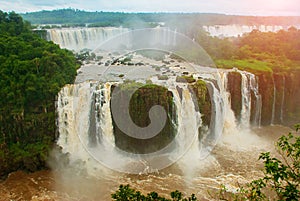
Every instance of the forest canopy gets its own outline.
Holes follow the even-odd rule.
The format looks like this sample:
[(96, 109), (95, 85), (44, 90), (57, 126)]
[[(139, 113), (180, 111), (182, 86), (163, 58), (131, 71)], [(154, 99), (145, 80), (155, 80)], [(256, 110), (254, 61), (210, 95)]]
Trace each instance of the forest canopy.
[(45, 41), (31, 31), (30, 23), (23, 20), (21, 16), (13, 12), (9, 13), (0, 11), (0, 112), (0, 176), (14, 170), (21, 169), (35, 170), (44, 166), (45, 160), (55, 138), (55, 98), (61, 87), (68, 83), (72, 83), (75, 79), (77, 66), (75, 58), (72, 52), (60, 49), (59, 46), (51, 42)]

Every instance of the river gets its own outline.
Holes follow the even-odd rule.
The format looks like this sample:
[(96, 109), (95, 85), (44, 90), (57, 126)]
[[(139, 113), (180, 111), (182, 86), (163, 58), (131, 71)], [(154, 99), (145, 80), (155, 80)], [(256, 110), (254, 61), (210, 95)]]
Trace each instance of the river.
[(169, 167), (160, 171), (160, 172), (142, 175), (134, 175), (115, 172), (111, 170), (103, 171), (103, 175), (97, 175), (97, 178), (89, 176), (83, 172), (74, 171), (76, 168), (59, 168), (51, 170), (45, 170), (32, 173), (25, 173), (20, 171), (11, 173), (5, 181), (0, 182), (0, 201), (19, 200), (64, 200), (68, 201), (89, 200), (93, 201), (106, 200), (111, 200), (111, 194), (117, 190), (120, 184), (128, 184), (132, 187), (146, 193), (153, 191), (157, 192), (163, 196), (168, 196), (171, 191), (178, 190), (182, 191), (186, 195), (193, 193), (201, 200), (213, 200), (214, 196), (219, 190), (223, 183), (229, 191), (234, 191), (239, 186), (261, 176), (263, 165), (258, 159), (259, 153), (266, 151), (272, 151), (274, 154), (274, 143), (279, 136), (290, 132), (290, 128), (279, 126), (270, 126), (243, 133), (224, 134), (210, 156), (201, 161), (183, 159)]

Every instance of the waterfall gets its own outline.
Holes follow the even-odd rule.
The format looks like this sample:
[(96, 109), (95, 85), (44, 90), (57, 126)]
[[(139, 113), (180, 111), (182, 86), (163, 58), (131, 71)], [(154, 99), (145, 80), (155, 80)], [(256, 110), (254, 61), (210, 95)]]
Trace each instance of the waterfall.
[(273, 76), (272, 80), (273, 78), (273, 98), (272, 109), (271, 124), (272, 125), (274, 125), (275, 120), (276, 106), (276, 96), (277, 94), (275, 81)]
[(81, 84), (71, 85), (67, 85), (60, 91), (58, 95), (57, 106), (58, 120), (59, 138), (57, 144), (64, 149), (61, 150), (65, 153), (71, 153), (70, 158), (72, 160), (76, 160), (79, 158), (88, 158), (88, 155), (84, 149), (83, 144), (87, 144), (89, 139), (88, 138), (89, 119), (90, 109), (92, 98), (92, 91), (90, 87), (91, 83), (86, 82)]
[(249, 74), (250, 78), (250, 87), (253, 92), (253, 93), (255, 97), (255, 110), (253, 123), (255, 127), (256, 126), (260, 127), (261, 123), (261, 115), (262, 101), (262, 97), (259, 93), (259, 89), (258, 82), (254, 74)]
[(202, 28), (212, 36), (221, 37), (237, 37), (243, 35), (243, 34), (252, 32), (254, 30), (258, 30), (262, 32), (276, 32), (285, 28), (282, 26), (275, 25), (275, 26), (262, 25), (258, 26), (253, 25), (255, 26), (241, 25), (234, 24), (230, 25), (219, 25), (203, 26)]
[(218, 86), (213, 82), (208, 81), (209, 86), (211, 87), (212, 99), (212, 120), (210, 131), (210, 135), (208, 136), (209, 140), (208, 141), (212, 143), (214, 143), (215, 139), (218, 139), (221, 135), (223, 130), (225, 118), (224, 101), (220, 89), (218, 89)]
[[(152, 167), (148, 167), (147, 159), (152, 160), (153, 156), (149, 155), (149, 157), (145, 155), (145, 159), (135, 156), (130, 155), (133, 159), (129, 157), (127, 153), (115, 147), (115, 143), (110, 104), (111, 83), (85, 82), (79, 84), (67, 85), (62, 89), (58, 95), (57, 107), (58, 115), (59, 138), (57, 143), (62, 149), (63, 153), (69, 153), (73, 162), (79, 159), (87, 163), (93, 158), (101, 162), (109, 159), (109, 164), (103, 164), (109, 167), (118, 166), (120, 171), (125, 171), (129, 164), (137, 162), (144, 166), (136, 168), (138, 172), (150, 171)], [(182, 156), (188, 148), (192, 146), (197, 147), (198, 158), (200, 156), (199, 149), (198, 130), (202, 123), (200, 111), (196, 111), (192, 96), (186, 84), (177, 84), (182, 90), (181, 98), (175, 86), (168, 86), (173, 95), (177, 113), (176, 120), (178, 132), (175, 139), (178, 149), (174, 149), (175, 146), (171, 146), (159, 153), (163, 157), (167, 152), (170, 158), (176, 160)], [(90, 165), (89, 169), (94, 169)]]
[(236, 119), (233, 111), (231, 107), (231, 95), (228, 88), (228, 72), (221, 72), (220, 75), (220, 93), (223, 93), (223, 98), (222, 98), (224, 101), (224, 108), (225, 124), (224, 126), (227, 130), (236, 129), (237, 125), (236, 124)]
[(286, 80), (285, 82), (285, 77), (283, 74), (283, 80), (282, 89), (283, 87), (282, 94), (281, 106), (280, 115), (280, 122), (283, 123), (283, 117), (284, 109), (285, 95), (285, 89), (286, 85), (285, 87)]
[(242, 102), (241, 119), (241, 127), (244, 128), (249, 128), (250, 124), (251, 108), (251, 89), (249, 79), (249, 75), (246, 73), (241, 71), (242, 81), (241, 91), (242, 95)]
[(104, 84), (97, 85), (94, 93), (95, 95), (95, 108), (96, 126), (97, 130), (96, 131), (98, 138), (98, 140), (102, 142), (101, 143), (100, 145), (104, 145), (105, 146), (110, 145), (110, 147), (114, 147), (115, 145), (115, 141), (113, 133), (112, 119), (111, 115), (110, 106), (110, 101), (111, 85), (110, 83), (106, 83)]
[[(161, 150), (154, 153), (141, 155), (128, 153), (118, 148), (115, 144), (115, 140), (112, 114), (111, 107), (111, 86), (120, 84), (118, 83), (104, 83), (96, 81), (87, 81), (82, 83), (71, 85), (66, 85), (58, 94), (57, 106), (59, 134), (58, 144), (64, 153), (70, 153), (71, 161), (75, 161), (79, 159), (85, 162), (89, 169), (93, 169), (96, 164), (88, 165), (90, 161), (95, 159), (103, 165), (119, 171), (137, 173), (144, 172), (151, 172), (155, 170), (167, 167), (171, 161), (176, 161), (183, 156), (183, 161), (190, 163), (197, 158), (200, 160), (206, 157), (211, 151), (225, 131), (229, 133), (234, 130), (247, 128), (248, 129), (250, 125), (252, 102), (254, 103), (254, 107), (253, 120), (255, 124), (260, 125), (261, 105), (261, 97), (259, 93), (256, 77), (252, 74), (247, 72), (235, 70), (234, 71), (241, 74), (242, 102), (241, 120), (235, 119), (234, 113), (231, 107), (231, 95), (228, 88), (228, 73), (233, 71), (233, 69), (213, 72), (208, 71), (200, 75), (205, 82), (209, 91), (211, 102), (211, 117), (210, 126), (205, 133), (202, 129), (201, 109), (197, 109), (197, 101), (193, 100), (194, 96), (187, 83), (179, 83), (175, 82), (175, 78), (165, 81), (157, 80), (152, 83), (164, 86), (173, 94), (173, 100), (176, 112), (172, 120), (177, 132), (172, 143)], [(148, 165), (159, 156), (160, 162), (154, 166)], [(239, 128), (236, 122), (240, 122)]]
[[(224, 101), (223, 105), (224, 109), (225, 123), (224, 127), (228, 130), (236, 129), (237, 125), (236, 126), (237, 122), (240, 122), (240, 128), (249, 128), (251, 121), (251, 114), (253, 117), (253, 124), (256, 126), (260, 126), (261, 118), (262, 98), (259, 92), (259, 88), (257, 79), (255, 75), (251, 73), (243, 71), (237, 70), (231, 70), (229, 71), (224, 71), (219, 72), (219, 76), (217, 76), (220, 80), (218, 86), (220, 89), (221, 96), (223, 101)], [(241, 77), (241, 101), (242, 99), (241, 119), (239, 120), (235, 119), (234, 113), (231, 107), (231, 95), (227, 86), (228, 80), (228, 72), (236, 72), (240, 73)], [(253, 115), (251, 111), (253, 108), (253, 103), (255, 107)]]
[[(176, 142), (178, 146), (178, 151), (181, 152), (189, 146), (193, 144), (195, 144), (198, 156), (199, 158), (199, 151), (198, 130), (202, 124), (201, 115), (199, 111), (196, 111), (195, 105), (193, 99), (192, 100), (192, 95), (188, 88), (186, 84), (179, 84), (174, 88), (169, 88), (169, 89), (172, 93), (174, 98), (174, 102), (176, 106), (178, 127), (177, 128), (177, 133)], [(193, 142), (187, 142), (186, 138), (187, 139), (191, 137), (192, 136), (196, 137), (191, 141)], [(178, 90), (177, 90), (179, 87), (182, 91), (182, 95), (180, 97)], [(191, 144), (186, 144), (189, 143)]]
[(94, 49), (96, 48), (105, 41), (113, 37), (123, 33), (128, 32), (128, 29), (123, 28), (103, 27), (99, 27), (95, 28), (71, 28), (51, 29), (47, 30), (47, 39), (54, 42), (54, 43), (58, 44), (63, 48), (78, 51), (85, 49)]
[[(52, 41), (57, 44), (58, 44), (63, 48), (76, 51), (78, 52), (85, 49), (93, 50), (99, 47), (104, 48), (108, 48), (114, 44), (117, 44), (118, 49), (120, 45), (127, 48), (132, 48), (132, 44), (138, 45), (135, 48), (139, 49), (139, 46), (145, 44), (152, 44), (152, 46), (156, 47), (160, 45), (169, 46), (176, 46), (178, 38), (176, 34), (174, 34), (172, 30), (168, 28), (162, 28), (158, 27), (153, 29), (145, 30), (134, 30), (130, 32), (130, 30), (126, 28), (102, 27), (95, 28), (71, 28), (49, 29), (47, 31), (47, 40)], [(107, 40), (110, 44), (106, 44)]]

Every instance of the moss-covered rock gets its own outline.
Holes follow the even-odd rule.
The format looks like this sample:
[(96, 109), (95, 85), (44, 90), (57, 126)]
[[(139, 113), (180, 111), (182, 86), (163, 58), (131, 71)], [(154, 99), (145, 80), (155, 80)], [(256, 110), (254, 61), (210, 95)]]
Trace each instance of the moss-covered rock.
[(176, 82), (183, 83), (191, 83), (196, 82), (196, 79), (193, 78), (193, 76), (182, 75), (184, 76), (177, 76), (176, 78)]
[(192, 93), (193, 94), (196, 96), (197, 101), (197, 105), (196, 110), (200, 111), (200, 112), (202, 115), (202, 119), (203, 125), (210, 126), (211, 116), (211, 101), (208, 89), (206, 84), (205, 81), (201, 80), (196, 80), (198, 81), (189, 86)]
[[(172, 124), (172, 120), (175, 120), (176, 114), (175, 106), (173, 102), (173, 97), (172, 93), (168, 91), (165, 87), (152, 84), (148, 84), (144, 85), (137, 83), (127, 83), (121, 85), (117, 87), (113, 87), (112, 90), (118, 90), (117, 92), (120, 98), (119, 103), (122, 110), (128, 110), (122, 101), (131, 91), (139, 87), (132, 96), (130, 100), (129, 111), (132, 121), (138, 126), (142, 127), (146, 127), (150, 124), (149, 111), (153, 105), (161, 105), (165, 110), (167, 114), (167, 120), (165, 125), (161, 132), (154, 137), (150, 139), (137, 139), (129, 136), (122, 132), (118, 127), (115, 122), (113, 117), (113, 123), (115, 139), (116, 146), (121, 149), (129, 152), (136, 153), (151, 153), (161, 149), (169, 144), (174, 138), (176, 134), (176, 126)], [(154, 114), (158, 116), (156, 118), (161, 119), (160, 114)]]

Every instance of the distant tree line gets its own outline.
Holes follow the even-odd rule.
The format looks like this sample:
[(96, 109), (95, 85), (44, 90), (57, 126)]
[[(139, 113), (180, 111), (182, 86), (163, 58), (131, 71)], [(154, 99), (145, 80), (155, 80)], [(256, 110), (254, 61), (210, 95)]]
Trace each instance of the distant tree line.
[(69, 9), (62, 9), (50, 11), (42, 11), (22, 14), (22, 17), (34, 24), (78, 24), (83, 23), (94, 24), (98, 26), (132, 26), (139, 23), (146, 24), (153, 22), (165, 22), (169, 26), (177, 26), (181, 24), (192, 24), (196, 26), (209, 25), (222, 25), (231, 24), (254, 25), (280, 25), (287, 26), (291, 24), (300, 24), (300, 17), (266, 17), (244, 16), (239, 16), (219, 14), (191, 13), (136, 13), (114, 12), (89, 12), (81, 10), (68, 8)]
[(234, 66), (242, 68), (243, 67), (256, 70), (283, 71), (299, 70), (300, 66), (300, 31), (294, 27), (291, 27), (287, 30), (281, 30), (278, 32), (262, 32), (255, 30), (240, 37), (236, 38), (224, 38), (212, 37), (207, 34), (203, 30), (194, 28), (187, 32), (189, 36), (194, 38), (207, 52), (213, 59), (216, 63), (218, 67), (225, 68), (231, 68)]

